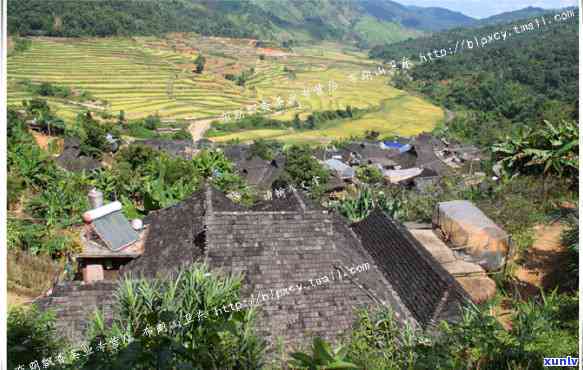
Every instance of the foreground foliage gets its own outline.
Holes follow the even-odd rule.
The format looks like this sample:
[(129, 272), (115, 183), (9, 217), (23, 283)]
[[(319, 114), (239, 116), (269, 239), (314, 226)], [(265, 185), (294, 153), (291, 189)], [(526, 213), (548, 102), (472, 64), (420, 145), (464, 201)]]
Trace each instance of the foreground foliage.
[(21, 364), (25, 364), (52, 356), (60, 350), (64, 343), (56, 334), (55, 323), (55, 318), (53, 314), (46, 312), (40, 312), (34, 307), (17, 306), (10, 309), (8, 313), (7, 328), (7, 356), (9, 369), (14, 369)]
[(492, 149), (494, 154), (507, 172), (529, 171), (545, 176), (553, 175), (570, 179), (575, 183), (578, 179), (579, 165), (579, 128), (576, 121), (564, 121), (554, 124), (544, 120), (544, 126), (537, 129), (525, 129), (515, 136), (508, 136), (505, 141), (495, 144)]
[[(91, 353), (85, 353), (75, 344), (70, 350), (77, 352), (78, 356), (65, 356), (63, 369), (213, 369), (259, 369), (263, 367), (265, 343), (255, 335), (254, 326), (256, 314), (254, 310), (240, 310), (224, 309), (239, 302), (240, 276), (228, 277), (210, 273), (205, 265), (195, 264), (182, 270), (174, 277), (161, 277), (156, 280), (128, 279), (121, 281), (117, 296), (117, 310), (119, 314), (110, 326), (105, 323), (101, 314), (97, 313), (92, 323), (88, 340)], [(18, 364), (24, 364), (27, 368), (29, 363), (56, 356), (67, 347), (59, 340), (54, 329), (54, 317), (49, 313), (40, 314), (34, 307), (29, 310), (15, 309), (10, 311), (8, 330), (8, 350), (11, 370)]]
[[(543, 357), (577, 357), (578, 297), (558, 294), (554, 292), (535, 300), (516, 302), (512, 316), (512, 327), (509, 331), (503, 327), (495, 316), (491, 314), (491, 307), (470, 305), (464, 308), (461, 322), (451, 324), (441, 323), (441, 332), (435, 336), (428, 336), (406, 326), (401, 328), (390, 311), (382, 310), (372, 313), (364, 311), (360, 312), (355, 328), (345, 341), (345, 349), (341, 353), (346, 369), (354, 368), (374, 370), (399, 369), (465, 369), (469, 368), (490, 369), (543, 369)], [(300, 368), (319, 369), (331, 369), (336, 367), (315, 366), (319, 364), (314, 356), (304, 353), (293, 356), (302, 359)], [(317, 348), (329, 348), (328, 344), (319, 344)], [(319, 358), (328, 358), (320, 354)], [(352, 363), (356, 367), (347, 367)]]

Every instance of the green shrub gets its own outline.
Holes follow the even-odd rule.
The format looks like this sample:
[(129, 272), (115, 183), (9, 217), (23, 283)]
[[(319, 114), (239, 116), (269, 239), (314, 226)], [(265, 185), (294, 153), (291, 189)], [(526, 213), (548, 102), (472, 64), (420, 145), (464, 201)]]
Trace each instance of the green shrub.
[[(98, 316), (94, 319), (92, 345), (117, 335), (132, 338), (131, 344), (120, 342), (121, 348), (116, 352), (97, 352), (80, 361), (78, 367), (87, 369), (100, 368), (165, 369), (258, 369), (262, 367), (265, 348), (265, 343), (254, 333), (255, 312), (251, 310), (236, 310), (242, 278), (238, 276), (229, 277), (210, 273), (205, 265), (194, 264), (172, 277), (162, 277), (157, 280), (137, 280), (125, 279), (118, 290), (116, 311), (120, 314), (109, 329)], [(179, 321), (181, 326), (171, 325)], [(164, 330), (159, 329), (163, 323)]]
[(286, 159), (285, 170), (295, 185), (297, 186), (310, 188), (314, 192), (321, 192), (321, 190), (328, 180), (329, 176), (328, 172), (318, 161), (313, 155), (312, 151), (308, 145), (302, 146), (293, 145), (286, 150), (285, 153)]
[(370, 184), (378, 184), (384, 182), (384, 177), (382, 171), (377, 167), (373, 165), (361, 165), (356, 170), (356, 175), (358, 179), (365, 183)]
[(171, 138), (174, 140), (186, 140), (191, 141), (193, 140), (192, 135), (190, 132), (184, 129), (182, 129), (178, 131), (174, 133), (173, 133)]
[(10, 309), (8, 313), (7, 328), (7, 348), (8, 368), (13, 369), (20, 365), (27, 367), (30, 362), (37, 361), (39, 364), (41, 359), (51, 357), (61, 351), (64, 343), (56, 333), (55, 322), (55, 318), (53, 314), (49, 312), (41, 312), (34, 306), (30, 307), (18, 306)]

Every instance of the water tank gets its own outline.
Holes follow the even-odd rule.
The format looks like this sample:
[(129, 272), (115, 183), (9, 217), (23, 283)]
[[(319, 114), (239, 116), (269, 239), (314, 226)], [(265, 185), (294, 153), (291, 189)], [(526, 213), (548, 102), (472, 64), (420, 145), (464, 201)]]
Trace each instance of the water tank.
[(138, 231), (142, 229), (143, 227), (143, 223), (141, 219), (134, 219), (131, 221), (131, 225), (134, 230)]
[(94, 188), (88, 193), (88, 197), (91, 208), (94, 209), (98, 208), (102, 206), (103, 206), (103, 193)]

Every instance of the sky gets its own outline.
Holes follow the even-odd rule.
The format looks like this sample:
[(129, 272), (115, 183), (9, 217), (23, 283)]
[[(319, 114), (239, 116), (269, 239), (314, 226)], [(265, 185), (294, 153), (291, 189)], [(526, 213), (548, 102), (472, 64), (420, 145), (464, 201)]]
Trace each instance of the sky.
[(574, 6), (578, 4), (578, 0), (501, 0), (412, 0), (396, 0), (396, 2), (406, 5), (441, 7), (460, 12), (469, 16), (476, 18), (484, 18), (504, 12), (516, 10), (530, 6), (544, 8), (560, 8), (570, 6)]

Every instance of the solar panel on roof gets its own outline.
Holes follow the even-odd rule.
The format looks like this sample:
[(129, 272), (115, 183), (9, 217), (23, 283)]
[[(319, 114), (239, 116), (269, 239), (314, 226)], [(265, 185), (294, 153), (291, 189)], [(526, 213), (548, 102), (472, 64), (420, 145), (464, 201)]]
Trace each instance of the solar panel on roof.
[(96, 232), (99, 236), (112, 251), (117, 251), (139, 239), (139, 234), (133, 229), (128, 221), (124, 216), (121, 211), (117, 211), (96, 219), (92, 221)]

